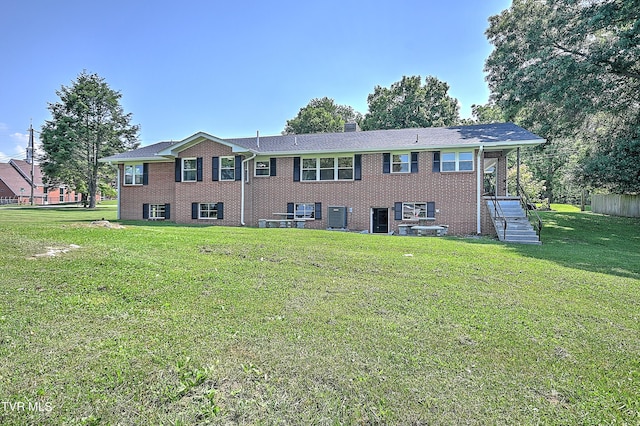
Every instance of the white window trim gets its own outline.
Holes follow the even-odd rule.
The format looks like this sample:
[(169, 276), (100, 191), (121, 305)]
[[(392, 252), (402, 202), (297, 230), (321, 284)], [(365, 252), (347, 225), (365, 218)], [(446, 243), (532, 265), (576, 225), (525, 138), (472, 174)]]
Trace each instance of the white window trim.
[[(294, 207), (293, 218), (296, 219), (315, 220), (315, 203), (307, 203), (302, 202), (298, 203), (294, 203)], [(310, 215), (311, 216), (303, 215), (299, 215), (298, 212), (298, 207), (300, 206), (311, 206)], [(305, 212), (307, 211), (306, 207), (303, 211)]]
[[(393, 174), (407, 174), (411, 172), (411, 152), (397, 152), (393, 153), (394, 152), (390, 153), (390, 173)], [(394, 171), (394, 164), (407, 164), (407, 168), (406, 171)], [(394, 156), (401, 156), (406, 154), (407, 158), (407, 162), (393, 162)]]
[[(148, 215), (149, 220), (164, 220), (166, 215), (166, 205), (164, 204), (149, 204), (149, 210)], [(159, 212), (163, 213), (159, 216), (158, 214)]]
[[(440, 166), (440, 171), (443, 173), (466, 172), (471, 172), (475, 171), (474, 158), (474, 151), (468, 151), (464, 150), (462, 151), (441, 151)], [(460, 161), (472, 164), (471, 165), (471, 169), (465, 170), (460, 170)], [(455, 161), (444, 161), (444, 154), (455, 154)], [(454, 170), (444, 170), (444, 163), (454, 163)], [(467, 160), (460, 160), (460, 154), (471, 154), (471, 159)]]
[[(355, 155), (351, 154), (345, 154), (347, 155), (325, 156), (320, 157), (318, 156), (309, 156), (301, 158), (300, 171), (300, 182), (324, 182), (347, 181), (355, 181)], [(324, 159), (333, 158), (333, 179), (321, 179), (321, 170), (331, 170), (328, 168), (320, 168), (320, 158)], [(351, 158), (351, 168), (339, 167), (339, 158)], [(339, 178), (339, 170), (352, 170), (351, 178), (347, 179), (343, 179)], [(304, 179), (304, 171), (308, 171), (311, 170), (315, 170), (315, 179)], [(305, 160), (310, 160), (315, 159), (315, 168), (304, 168), (304, 164)]]
[[(218, 216), (217, 218), (218, 212), (218, 203), (212, 203), (208, 202), (210, 203), (198, 203), (198, 219), (203, 220), (218, 220)], [(208, 211), (215, 210), (216, 214), (216, 217), (203, 217), (202, 214), (202, 207), (203, 205), (214, 206), (216, 207), (213, 209), (209, 208), (211, 209)]]
[[(197, 158), (193, 157), (194, 158), (182, 158), (181, 167), (181, 172), (182, 182), (196, 182), (197, 180)], [(186, 161), (190, 161), (192, 160), (196, 162), (196, 167), (193, 169), (185, 169), (185, 163)], [(191, 171), (195, 172), (195, 175), (194, 179), (185, 180), (184, 176), (186, 171)]]
[[(407, 221), (434, 220), (436, 217), (428, 217), (428, 202), (402, 202), (402, 220)], [(414, 213), (418, 210), (418, 215), (413, 214), (411, 217), (406, 217), (405, 212), (411, 211), (412, 209)], [(416, 207), (417, 205), (424, 207), (424, 209), (417, 210)], [(424, 216), (419, 215), (424, 211)]]
[[(144, 167), (143, 163), (137, 163), (133, 164), (126, 164), (124, 165), (123, 176), (123, 185), (126, 186), (139, 186), (144, 185), (142, 181), (144, 172)], [(127, 173), (127, 167), (132, 167), (133, 172), (131, 175), (132, 179), (132, 183), (126, 183)], [(135, 179), (138, 174), (135, 173), (137, 165), (141, 167), (141, 173), (139, 174), (140, 178), (140, 183), (136, 183), (136, 179)]]
[[(269, 159), (265, 160), (256, 160), (254, 163), (254, 177), (269, 177), (271, 172), (270, 169), (270, 165), (271, 161), (272, 160)], [(265, 163), (268, 165), (264, 168), (262, 168), (258, 169), (258, 163)], [(265, 170), (268, 172), (265, 174), (257, 174), (258, 170)]]
[[(219, 181), (235, 181), (235, 157), (233, 156), (220, 156), (219, 159)], [(231, 170), (232, 172), (232, 177), (230, 178), (223, 178), (223, 170), (227, 170), (225, 171)], [(223, 162), (226, 158), (231, 160), (232, 167), (223, 167)]]

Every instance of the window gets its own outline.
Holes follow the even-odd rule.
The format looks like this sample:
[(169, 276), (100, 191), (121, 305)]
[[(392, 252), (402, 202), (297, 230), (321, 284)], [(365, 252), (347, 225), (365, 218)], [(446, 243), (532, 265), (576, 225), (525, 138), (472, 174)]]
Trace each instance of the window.
[(264, 161), (256, 161), (255, 164), (255, 176), (270, 176), (270, 163), (269, 159)]
[(459, 152), (458, 155), (458, 170), (461, 171), (473, 171), (473, 152)]
[(393, 154), (391, 158), (392, 162), (391, 173), (410, 173), (410, 159), (411, 157), (409, 153), (403, 153), (401, 154)]
[(197, 158), (186, 158), (182, 160), (182, 182), (195, 182), (197, 179)]
[(338, 157), (337, 161), (338, 163), (338, 180), (352, 180), (354, 176), (354, 164), (353, 157)]
[(65, 188), (61, 187), (59, 189), (59, 202), (64, 202), (64, 189)]
[(441, 155), (441, 172), (467, 171), (473, 171), (473, 152), (443, 152)]
[(334, 157), (306, 158), (302, 159), (302, 181), (323, 181), (350, 180), (354, 180), (354, 160), (353, 156), (347, 156), (343, 157)]
[(434, 220), (436, 211), (435, 208), (435, 202), (397, 202), (394, 207), (396, 220), (412, 221), (427, 220)]
[(166, 211), (166, 205), (164, 204), (150, 204), (149, 207), (149, 214), (148, 218), (154, 220), (165, 219)]
[(198, 219), (218, 219), (218, 203), (200, 203), (198, 210)]
[(294, 208), (294, 219), (315, 219), (315, 203), (295, 203)]
[(235, 157), (231, 156), (226, 156), (224, 157), (220, 157), (220, 181), (235, 181)]
[(402, 207), (403, 215), (403, 220), (418, 220), (427, 218), (427, 203), (403, 203)]
[(124, 185), (143, 185), (143, 164), (134, 164), (132, 165), (125, 165), (124, 170)]

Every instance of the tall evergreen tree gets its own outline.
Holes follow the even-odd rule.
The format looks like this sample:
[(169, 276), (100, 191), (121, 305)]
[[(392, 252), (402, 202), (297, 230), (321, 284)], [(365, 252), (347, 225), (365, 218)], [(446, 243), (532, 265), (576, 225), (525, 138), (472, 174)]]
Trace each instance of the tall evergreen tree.
[(49, 104), (48, 109), (53, 117), (42, 126), (41, 139), (44, 152), (41, 164), (48, 183), (66, 183), (74, 189), (88, 194), (88, 207), (95, 207), (96, 195), (100, 181), (111, 181), (113, 170), (107, 165), (98, 162), (97, 159), (138, 147), (139, 126), (131, 124), (132, 115), (124, 112), (120, 104), (121, 94), (111, 89), (104, 79), (95, 74), (90, 74), (84, 70), (70, 86), (64, 86), (56, 93), (61, 101)]

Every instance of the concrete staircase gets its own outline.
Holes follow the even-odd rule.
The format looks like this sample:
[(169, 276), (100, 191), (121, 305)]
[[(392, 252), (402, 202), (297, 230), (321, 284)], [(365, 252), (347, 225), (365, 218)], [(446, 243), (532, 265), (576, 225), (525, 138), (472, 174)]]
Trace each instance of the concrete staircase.
[[(529, 221), (525, 212), (518, 198), (504, 197), (499, 197), (486, 200), (486, 204), (499, 239), (501, 241), (513, 243), (528, 244), (541, 244), (540, 239), (532, 225)], [(497, 208), (494, 204), (497, 199)]]

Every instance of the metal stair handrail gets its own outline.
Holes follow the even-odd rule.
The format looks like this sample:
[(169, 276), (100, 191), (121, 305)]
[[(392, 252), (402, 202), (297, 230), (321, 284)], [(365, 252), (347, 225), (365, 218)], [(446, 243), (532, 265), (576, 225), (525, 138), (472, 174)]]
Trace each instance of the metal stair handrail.
[(534, 204), (530, 203), (529, 199), (526, 194), (520, 183), (517, 184), (520, 197), (519, 196), (520, 202), (525, 212), (527, 218), (531, 223), (531, 216), (535, 214), (533, 226), (536, 231), (537, 236), (540, 238), (541, 231), (543, 226), (542, 221), (536, 210), (532, 209), (529, 209), (529, 206), (534, 206)]
[[(499, 217), (501, 217), (503, 222), (503, 240), (507, 239), (506, 238), (507, 226), (507, 220), (505, 215), (501, 207), (498, 202), (497, 194), (494, 191), (492, 202), (493, 200), (494, 209), (494, 213), (493, 217), (494, 219), (494, 223), (495, 225), (495, 220)], [(498, 215), (498, 211), (499, 209), (499, 213)], [(497, 232), (497, 227), (496, 230)]]

